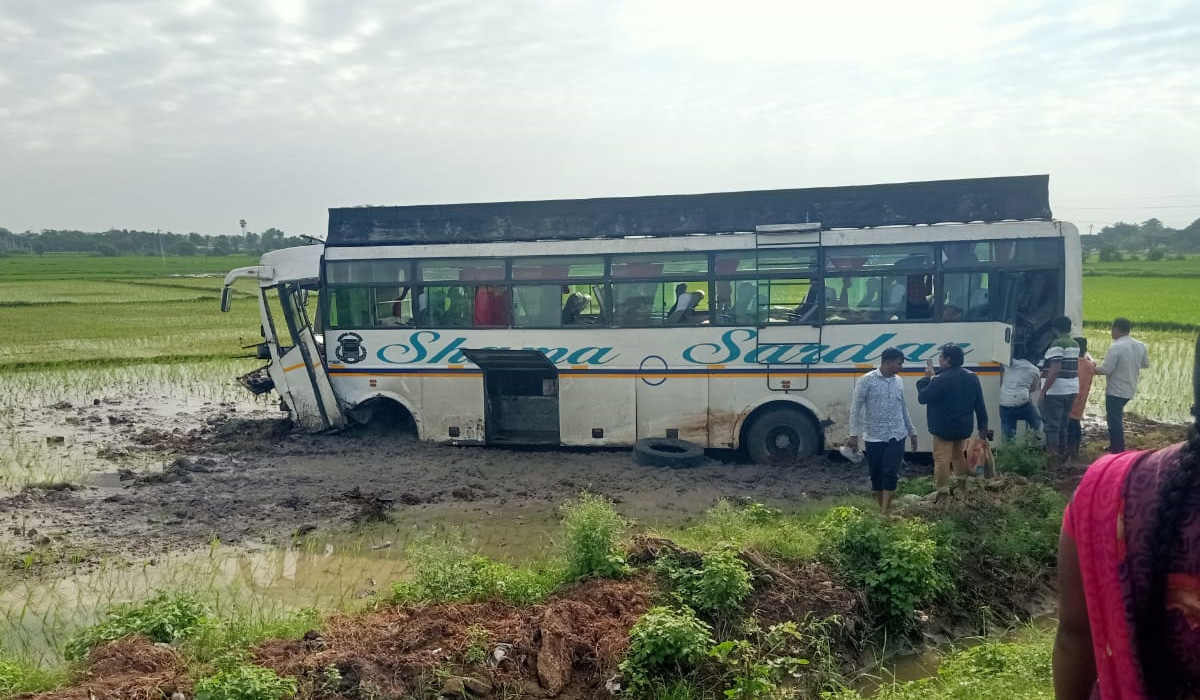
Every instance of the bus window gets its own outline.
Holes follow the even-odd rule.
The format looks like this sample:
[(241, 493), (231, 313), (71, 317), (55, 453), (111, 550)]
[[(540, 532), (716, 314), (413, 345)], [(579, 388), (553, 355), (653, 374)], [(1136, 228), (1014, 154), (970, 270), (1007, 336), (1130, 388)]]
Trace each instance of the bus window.
[(645, 255), (622, 255), (613, 257), (611, 265), (611, 276), (615, 278), (637, 278), (656, 277), (693, 278), (706, 276), (708, 271), (708, 258), (706, 253), (660, 253)]
[(641, 327), (671, 325), (697, 325), (708, 320), (709, 307), (706, 281), (681, 282), (640, 282), (618, 283), (612, 285), (614, 301), (614, 320), (618, 327)]
[[(907, 300), (908, 276), (886, 275), (847, 276), (825, 280), (823, 286), (825, 294), (826, 311), (825, 322), (830, 323), (852, 323), (891, 322), (908, 320), (908, 305)], [(918, 305), (923, 310), (927, 308), (922, 285)]]
[(331, 284), (385, 284), (409, 281), (409, 261), (385, 260), (357, 260), (355, 261), (327, 261), (326, 266), (326, 283)]
[(1000, 320), (991, 312), (990, 277), (989, 273), (945, 273), (943, 277), (942, 291), (943, 307), (941, 320), (946, 321), (971, 320)]
[(837, 247), (827, 249), (825, 255), (825, 266), (826, 276), (871, 272), (878, 274), (893, 274), (900, 271), (911, 272), (934, 269), (935, 249), (932, 244), (906, 244), (898, 245)]
[(418, 272), (421, 280), (427, 282), (458, 282), (462, 281), (481, 282), (487, 281), (502, 282), (505, 278), (505, 262), (501, 259), (432, 259), (418, 262)]
[(477, 327), (507, 327), (510, 323), (510, 305), (507, 287), (492, 285), (482, 285), (474, 288), (474, 302), (472, 314), (472, 326)]
[(564, 285), (556, 284), (544, 285), (517, 285), (513, 287), (514, 317), (514, 326), (520, 328), (556, 328), (560, 326), (564, 315), (563, 298)]
[(817, 323), (819, 319), (817, 315), (820, 283), (814, 283), (807, 279), (769, 279), (758, 281), (758, 324), (795, 323)]
[(511, 267), (513, 280), (523, 280), (534, 281), (543, 280), (566, 281), (585, 279), (602, 279), (604, 274), (604, 257), (596, 255), (589, 256), (514, 258)]
[(373, 288), (368, 287), (329, 287), (330, 304), (328, 312), (329, 320), (329, 328), (334, 329), (361, 329), (373, 326), (374, 312), (372, 308), (375, 296)]
[(462, 328), (471, 326), (474, 315), (474, 291), (462, 286), (455, 285), (451, 286), (427, 286), (418, 299), (418, 306), (428, 318), (427, 326), (435, 328)]

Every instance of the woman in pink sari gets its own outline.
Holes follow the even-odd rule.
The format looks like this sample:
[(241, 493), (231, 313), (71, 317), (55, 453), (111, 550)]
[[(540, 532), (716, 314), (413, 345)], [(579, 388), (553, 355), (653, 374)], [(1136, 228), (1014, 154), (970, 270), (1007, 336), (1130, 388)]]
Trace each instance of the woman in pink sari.
[[(1187, 442), (1156, 451), (1132, 452), (1103, 456), (1088, 468), (1065, 514), (1059, 552), (1060, 623), (1054, 649), (1054, 681), (1057, 700), (1171, 700), (1200, 698), (1200, 411), (1193, 405), (1194, 422)], [(1200, 406), (1200, 337), (1193, 391)]]

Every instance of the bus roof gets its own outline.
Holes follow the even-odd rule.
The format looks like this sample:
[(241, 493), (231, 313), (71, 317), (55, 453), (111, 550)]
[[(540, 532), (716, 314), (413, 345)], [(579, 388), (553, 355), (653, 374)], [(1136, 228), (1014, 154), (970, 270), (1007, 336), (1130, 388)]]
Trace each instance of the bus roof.
[(393, 245), (587, 239), (638, 236), (673, 236), (703, 233), (748, 232), (761, 225), (818, 222), (824, 229), (1017, 220), (1049, 220), (1048, 174), (855, 186), (676, 195), (435, 205), (345, 207), (329, 209), (328, 246)]

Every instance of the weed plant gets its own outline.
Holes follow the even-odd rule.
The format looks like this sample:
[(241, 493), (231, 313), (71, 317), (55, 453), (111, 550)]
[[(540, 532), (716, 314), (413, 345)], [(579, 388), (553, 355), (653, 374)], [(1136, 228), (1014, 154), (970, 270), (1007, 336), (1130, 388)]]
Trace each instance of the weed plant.
[(66, 669), (44, 669), (36, 665), (14, 659), (0, 658), (0, 698), (6, 698), (49, 690), (66, 681), (68, 675)]
[(618, 578), (629, 572), (620, 544), (631, 523), (616, 511), (611, 501), (601, 496), (585, 492), (577, 499), (568, 502), (562, 508), (562, 525), (565, 549), (566, 575), (570, 580), (589, 577)]
[(837, 507), (828, 513), (819, 525), (823, 540), (819, 555), (844, 577), (850, 585), (865, 592), (871, 612), (885, 628), (904, 633), (911, 631), (916, 623), (913, 611), (933, 601), (951, 583), (947, 574), (948, 552), (937, 542), (932, 524), (913, 517), (892, 522), (854, 507)]
[(561, 568), (552, 563), (531, 567), (517, 567), (472, 553), (461, 537), (452, 537), (448, 542), (436, 542), (425, 540), (414, 545), (409, 552), (415, 573), (412, 579), (394, 582), (391, 587), (391, 601), (403, 604), (431, 603), (456, 601), (475, 602), (497, 598), (517, 605), (531, 605), (541, 601), (564, 581), (564, 574)]
[(669, 582), (673, 595), (679, 603), (694, 610), (711, 621), (720, 622), (733, 620), (742, 610), (745, 600), (752, 591), (751, 574), (733, 546), (723, 543), (703, 554), (700, 568), (692, 568), (673, 558), (662, 558), (656, 564), (656, 571)]
[(200, 680), (195, 686), (195, 700), (280, 700), (294, 696), (298, 685), (294, 678), (287, 677), (281, 678), (273, 670), (246, 664), (219, 671), (214, 675)]
[(155, 642), (171, 643), (194, 636), (210, 622), (211, 611), (193, 595), (164, 592), (140, 604), (114, 606), (100, 624), (82, 630), (69, 641), (65, 648), (65, 657), (69, 660), (82, 659), (90, 649), (102, 643), (137, 634), (143, 635)]
[(1010, 441), (1001, 443), (995, 447), (994, 452), (997, 474), (1014, 474), (1033, 479), (1039, 479), (1046, 475), (1048, 467), (1047, 455), (1044, 448), (1035, 436), (1024, 434)]
[(627, 684), (627, 692), (634, 697), (644, 697), (654, 680), (666, 680), (691, 676), (698, 670), (714, 643), (711, 627), (700, 619), (688, 608), (674, 609), (663, 606), (656, 606), (647, 611), (634, 625), (630, 632), (629, 648), (619, 668)]

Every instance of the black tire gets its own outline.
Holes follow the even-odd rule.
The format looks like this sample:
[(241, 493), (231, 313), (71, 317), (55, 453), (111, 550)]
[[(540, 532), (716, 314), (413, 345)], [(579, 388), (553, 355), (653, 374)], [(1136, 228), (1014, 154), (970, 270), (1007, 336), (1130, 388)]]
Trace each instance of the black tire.
[(694, 442), (673, 438), (659, 437), (661, 438), (647, 438), (636, 441), (633, 446), (633, 456), (636, 463), (645, 466), (651, 466), (673, 468), (677, 469), (695, 467), (705, 460), (705, 456), (702, 447)]
[(745, 445), (747, 453), (752, 461), (759, 464), (790, 464), (816, 454), (819, 448), (819, 435), (816, 425), (808, 415), (800, 410), (788, 408), (775, 408), (767, 410), (755, 417), (746, 434)]

